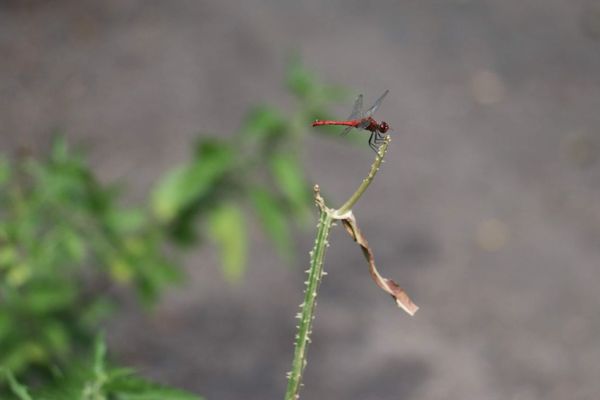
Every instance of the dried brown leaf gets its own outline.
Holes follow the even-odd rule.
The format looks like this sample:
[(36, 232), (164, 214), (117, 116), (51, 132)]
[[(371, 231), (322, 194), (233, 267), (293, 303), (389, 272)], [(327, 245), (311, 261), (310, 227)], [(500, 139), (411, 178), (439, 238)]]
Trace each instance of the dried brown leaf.
[(345, 229), (348, 233), (360, 246), (363, 253), (369, 264), (369, 271), (372, 278), (377, 285), (383, 290), (392, 296), (398, 306), (412, 316), (419, 308), (410, 298), (402, 288), (393, 280), (382, 277), (379, 273), (375, 264), (373, 252), (364, 236), (358, 227), (356, 220), (353, 214), (349, 212), (341, 219)]

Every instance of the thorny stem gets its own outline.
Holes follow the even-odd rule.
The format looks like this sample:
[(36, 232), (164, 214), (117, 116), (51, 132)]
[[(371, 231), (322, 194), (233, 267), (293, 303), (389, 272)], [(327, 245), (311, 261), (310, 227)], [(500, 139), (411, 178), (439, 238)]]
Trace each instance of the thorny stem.
[(310, 269), (307, 271), (309, 275), (306, 285), (304, 300), (300, 306), (302, 310), (297, 316), (300, 320), (296, 337), (294, 358), (291, 371), (288, 376), (288, 385), (286, 393), (285, 400), (295, 400), (299, 398), (299, 389), (301, 384), (302, 374), (307, 362), (306, 357), (307, 346), (310, 341), (310, 336), (312, 329), (312, 322), (314, 318), (314, 311), (316, 303), (317, 291), (320, 282), (323, 275), (323, 261), (326, 247), (328, 246), (327, 238), (333, 221), (333, 217), (325, 208), (318, 192), (318, 186), (315, 186), (316, 199), (320, 207), (320, 215), (315, 245), (310, 254), (311, 256)]
[(352, 207), (360, 198), (374, 178), (382, 162), (391, 138), (387, 135), (384, 143), (380, 148), (369, 173), (354, 194), (337, 210), (326, 207), (323, 199), (320, 195), (319, 186), (315, 184), (315, 201), (320, 210), (320, 214), (315, 245), (310, 254), (310, 267), (307, 272), (309, 275), (306, 285), (304, 300), (300, 306), (302, 311), (296, 315), (300, 320), (298, 327), (298, 332), (295, 338), (295, 349), (292, 370), (288, 375), (288, 384), (284, 400), (299, 400), (299, 391), (301, 384), (303, 371), (307, 363), (306, 358), (307, 349), (312, 331), (312, 323), (314, 319), (314, 312), (316, 304), (317, 290), (323, 275), (323, 262), (326, 248), (328, 244), (327, 239), (334, 220), (342, 218), (342, 216), (350, 211)]

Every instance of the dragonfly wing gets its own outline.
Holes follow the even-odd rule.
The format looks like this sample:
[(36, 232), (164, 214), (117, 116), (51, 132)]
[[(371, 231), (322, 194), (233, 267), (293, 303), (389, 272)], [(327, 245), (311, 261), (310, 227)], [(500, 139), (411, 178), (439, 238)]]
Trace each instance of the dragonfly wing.
[(354, 128), (359, 129), (365, 129), (370, 125), (370, 121), (367, 119), (365, 119), (361, 121), (354, 126), (349, 126), (344, 129), (341, 133), (341, 135), (346, 135), (350, 130)]
[(359, 129), (365, 129), (369, 126), (371, 122), (370, 123), (369, 119), (366, 118), (356, 126)]
[(377, 110), (380, 106), (383, 100), (387, 95), (389, 92), (389, 90), (386, 90), (375, 102), (371, 108), (366, 111), (365, 116), (365, 117), (369, 117), (373, 115)]
[(361, 93), (357, 98), (354, 105), (352, 112), (348, 117), (347, 120), (351, 120), (360, 118), (362, 113), (363, 107), (363, 96)]
[(353, 127), (351, 126), (346, 127), (343, 131), (342, 131), (340, 135), (345, 136), (343, 135), (347, 135), (350, 132)]

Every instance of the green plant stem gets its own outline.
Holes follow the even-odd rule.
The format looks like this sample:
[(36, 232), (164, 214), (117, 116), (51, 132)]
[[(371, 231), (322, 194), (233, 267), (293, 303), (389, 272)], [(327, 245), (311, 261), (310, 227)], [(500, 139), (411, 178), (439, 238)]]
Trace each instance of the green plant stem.
[(327, 239), (334, 220), (342, 219), (344, 214), (350, 212), (353, 205), (359, 200), (374, 178), (381, 164), (390, 141), (389, 135), (387, 136), (384, 143), (380, 148), (368, 175), (353, 195), (337, 210), (326, 207), (323, 199), (320, 195), (318, 185), (315, 185), (315, 200), (320, 210), (320, 214), (315, 245), (311, 253), (309, 274), (303, 302), (300, 306), (302, 311), (296, 316), (301, 320), (298, 326), (298, 332), (295, 338), (295, 349), (292, 370), (289, 374), (285, 400), (299, 400), (299, 391), (301, 384), (303, 371), (307, 363), (306, 358), (307, 349), (312, 331), (312, 324), (316, 303), (317, 291), (323, 275), (323, 262), (326, 248), (328, 244)]
[(366, 190), (370, 184), (373, 180), (383, 161), (384, 156), (386, 152), (391, 139), (388, 134), (386, 137), (384, 142), (379, 149), (375, 160), (367, 177), (364, 179), (359, 187), (347, 201), (337, 210), (336, 215), (342, 215), (350, 211)]
[(312, 330), (312, 324), (316, 302), (317, 290), (323, 274), (323, 262), (326, 248), (328, 244), (327, 240), (333, 220), (333, 216), (323, 207), (321, 207), (320, 215), (315, 245), (311, 253), (310, 269), (308, 271), (309, 276), (306, 285), (304, 300), (301, 306), (301, 311), (297, 316), (300, 320), (296, 337), (294, 358), (292, 366), (292, 370), (289, 374), (288, 386), (286, 391), (285, 400), (295, 400), (299, 398), (299, 389), (301, 384), (302, 374), (307, 362), (306, 357), (307, 348)]

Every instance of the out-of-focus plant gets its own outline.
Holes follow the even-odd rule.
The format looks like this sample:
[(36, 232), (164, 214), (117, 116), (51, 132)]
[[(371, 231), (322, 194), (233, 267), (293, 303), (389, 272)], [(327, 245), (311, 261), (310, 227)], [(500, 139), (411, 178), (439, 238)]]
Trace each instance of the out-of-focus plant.
[(8, 383), (9, 391), (3, 399), (26, 400), (176, 400), (201, 400), (201, 398), (178, 389), (171, 388), (150, 382), (136, 375), (131, 369), (112, 367), (106, 360), (106, 346), (102, 340), (97, 340), (91, 360), (83, 360), (71, 366), (51, 384), (37, 390), (30, 391), (27, 387), (18, 382), (10, 370), (0, 370), (0, 379), (4, 379)]
[(152, 301), (164, 285), (177, 279), (178, 270), (162, 249), (163, 234), (141, 209), (129, 209), (118, 206), (118, 190), (101, 185), (80, 156), (70, 151), (63, 140), (56, 140), (48, 159), (41, 161), (25, 156), (11, 162), (5, 158), (0, 163), (0, 365), (16, 375), (48, 375), (50, 367), (59, 368), (72, 362), (81, 351), (90, 348), (91, 340), (99, 322), (108, 314), (115, 301), (114, 287), (119, 284), (134, 286), (143, 300)]
[[(276, 106), (264, 105), (255, 107), (248, 114), (237, 132), (227, 137), (215, 136), (200, 140), (190, 160), (172, 171), (156, 186), (152, 199), (152, 208), (158, 220), (165, 224), (176, 242), (182, 244), (196, 243), (201, 235), (198, 230), (212, 239), (219, 246), (224, 275), (234, 281), (244, 274), (247, 239), (246, 227), (247, 209), (251, 209), (259, 221), (266, 235), (271, 239), (282, 258), (288, 261), (292, 259), (293, 249), (290, 228), (294, 218), (297, 222), (307, 221), (311, 204), (311, 189), (304, 175), (299, 153), (305, 138), (311, 131), (306, 128), (314, 120), (328, 117), (326, 111), (332, 103), (346, 97), (346, 92), (339, 87), (324, 84), (297, 62), (293, 62), (288, 70), (285, 84), (297, 101), (293, 114), (287, 115)], [(328, 128), (318, 132), (327, 135), (335, 135), (340, 129)]]
[[(291, 223), (307, 221), (312, 193), (304, 175), (299, 152), (311, 121), (329, 117), (325, 111), (332, 103), (346, 97), (342, 88), (323, 84), (298, 63), (292, 63), (285, 83), (299, 103), (290, 116), (273, 106), (258, 106), (248, 113), (238, 132), (228, 136), (221, 135), (199, 141), (190, 161), (167, 173), (156, 186), (149, 200), (149, 206), (123, 208), (118, 188), (101, 184), (80, 155), (70, 150), (63, 139), (55, 142), (46, 160), (25, 156), (9, 159), (0, 155), (0, 366), (6, 373), (6, 379), (0, 379), (0, 398), (8, 397), (8, 389), (20, 399), (27, 399), (28, 392), (15, 380), (38, 387), (67, 386), (68, 381), (56, 379), (80, 364), (92, 351), (93, 338), (100, 322), (109, 316), (118, 304), (118, 286), (133, 287), (144, 302), (151, 303), (163, 288), (179, 279), (179, 268), (164, 247), (173, 243), (184, 245), (198, 244), (202, 233), (220, 248), (224, 276), (233, 282), (243, 276), (247, 250), (246, 224), (250, 209), (285, 260), (292, 259)], [(188, 398), (118, 394), (107, 391), (94, 397), (61, 397), (92, 399), (153, 399)], [(123, 381), (105, 371), (104, 389)], [(339, 129), (327, 128), (318, 132), (335, 136)], [(82, 380), (90, 383), (95, 372)]]

